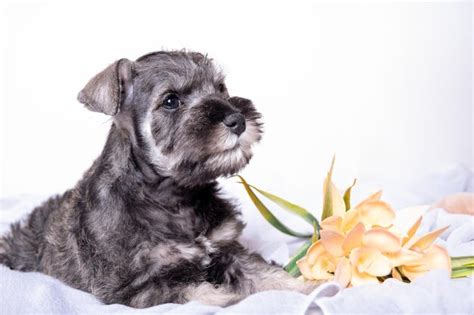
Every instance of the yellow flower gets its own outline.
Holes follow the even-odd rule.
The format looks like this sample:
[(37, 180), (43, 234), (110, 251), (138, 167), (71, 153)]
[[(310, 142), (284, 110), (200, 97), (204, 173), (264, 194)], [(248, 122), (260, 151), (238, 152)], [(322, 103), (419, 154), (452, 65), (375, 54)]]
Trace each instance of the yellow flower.
[(378, 283), (387, 277), (391, 277), (401, 280), (405, 277), (411, 281), (423, 274), (434, 269), (445, 269), (451, 272), (450, 258), (446, 250), (440, 246), (432, 243), (447, 229), (444, 228), (431, 232), (421, 237), (414, 236), (421, 222), (421, 218), (411, 227), (405, 236), (392, 232), (392, 228), (395, 217), (395, 211), (385, 202), (380, 200), (382, 192), (377, 192), (346, 212), (337, 211), (337, 215), (329, 216), (321, 222), (320, 240), (312, 244), (307, 251), (306, 256), (299, 260), (297, 264), (304, 278), (308, 280), (335, 280), (344, 286), (355, 286), (367, 283)]
[(420, 256), (416, 259), (408, 261), (402, 264), (400, 269), (403, 275), (404, 275), (411, 281), (431, 270), (438, 269), (447, 269), (451, 274), (451, 260), (447, 250), (443, 247), (432, 243), (449, 227), (445, 227), (426, 234), (418, 238), (414, 236), (421, 222), (421, 216), (410, 229), (403, 241), (403, 248), (418, 253)]

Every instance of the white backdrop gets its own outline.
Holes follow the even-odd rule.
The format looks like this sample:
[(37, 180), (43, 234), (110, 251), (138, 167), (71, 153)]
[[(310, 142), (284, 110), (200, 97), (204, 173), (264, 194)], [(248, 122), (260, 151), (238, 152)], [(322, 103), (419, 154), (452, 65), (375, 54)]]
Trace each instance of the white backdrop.
[(336, 181), (344, 187), (354, 177), (370, 180), (396, 179), (401, 185), (417, 176), (458, 163), (473, 168), (472, 89), (472, 6), (470, 2), (381, 4), (371, 2), (342, 4), (301, 1), (170, 1), (75, 1), (2, 2), (0, 14), (1, 49), (0, 96), (0, 173), (0, 196), (8, 196), (26, 193), (45, 194), (62, 191), (74, 185), (101, 150), (110, 124), (110, 117), (86, 111), (76, 100), (77, 93), (94, 74), (115, 60), (124, 57), (134, 59), (150, 51), (187, 48), (207, 53), (224, 67), (231, 94), (251, 98), (264, 115), (266, 133), (250, 165), (243, 173), (252, 183), (316, 209), (320, 202), (321, 183), (333, 153), (337, 153)]

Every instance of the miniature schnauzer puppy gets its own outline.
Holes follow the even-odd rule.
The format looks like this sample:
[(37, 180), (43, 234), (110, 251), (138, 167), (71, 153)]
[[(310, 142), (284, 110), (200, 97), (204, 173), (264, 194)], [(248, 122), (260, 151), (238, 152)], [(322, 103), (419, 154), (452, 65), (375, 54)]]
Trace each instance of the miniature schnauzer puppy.
[(160, 51), (143, 56), (134, 61), (120, 59), (92, 78), (78, 96), (78, 100), (90, 110), (113, 116), (112, 125), (102, 153), (74, 188), (48, 200), (32, 212), (25, 222), (12, 224), (10, 233), (0, 238), (0, 263), (16, 270), (42, 272), (57, 278), (71, 286), (91, 293), (107, 304), (118, 303), (141, 308), (164, 303), (183, 303), (192, 300), (215, 305), (230, 305), (255, 292), (277, 289), (309, 293), (316, 285), (294, 279), (278, 266), (269, 264), (258, 254), (249, 252), (237, 240), (244, 226), (236, 206), (220, 195), (216, 178), (236, 173), (248, 163), (252, 155), (250, 147), (261, 139), (261, 117), (250, 100), (229, 96), (223, 75), (207, 57), (199, 53), (182, 51)]

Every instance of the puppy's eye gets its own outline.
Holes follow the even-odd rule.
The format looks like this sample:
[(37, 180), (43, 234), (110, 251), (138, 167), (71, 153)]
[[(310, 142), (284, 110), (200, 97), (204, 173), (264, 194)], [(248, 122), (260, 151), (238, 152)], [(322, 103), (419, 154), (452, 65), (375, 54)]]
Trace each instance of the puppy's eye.
[(166, 109), (170, 110), (178, 108), (180, 106), (181, 102), (179, 98), (176, 94), (171, 94), (167, 96), (166, 97), (164, 101), (163, 100), (162, 106)]
[(221, 93), (225, 93), (227, 90), (226, 85), (224, 83), (220, 83), (218, 86), (218, 91)]

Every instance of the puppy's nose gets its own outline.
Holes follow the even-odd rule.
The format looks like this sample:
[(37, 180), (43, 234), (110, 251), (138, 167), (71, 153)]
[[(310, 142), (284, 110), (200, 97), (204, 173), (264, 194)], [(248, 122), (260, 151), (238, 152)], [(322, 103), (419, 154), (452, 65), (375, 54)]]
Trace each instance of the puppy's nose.
[(232, 132), (238, 136), (239, 136), (245, 131), (246, 127), (245, 119), (243, 115), (239, 113), (233, 113), (229, 115), (228, 115), (224, 118), (223, 122)]

